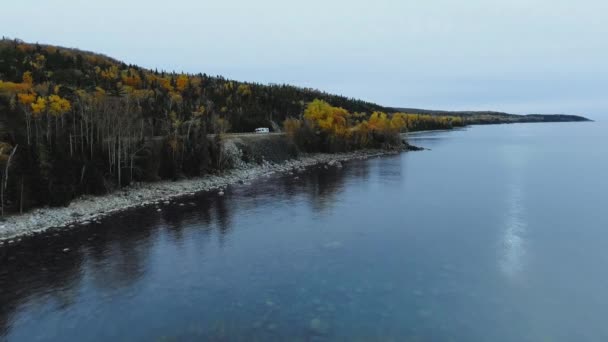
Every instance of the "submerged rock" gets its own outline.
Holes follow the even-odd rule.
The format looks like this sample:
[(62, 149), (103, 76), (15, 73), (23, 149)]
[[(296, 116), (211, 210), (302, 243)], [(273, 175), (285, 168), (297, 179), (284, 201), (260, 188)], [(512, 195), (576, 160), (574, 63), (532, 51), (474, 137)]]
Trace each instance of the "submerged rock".
[(427, 318), (432, 316), (432, 311), (428, 309), (421, 309), (417, 311), (418, 316), (422, 318)]
[(323, 335), (327, 334), (329, 331), (329, 327), (328, 323), (324, 321), (317, 317), (318, 318), (313, 318), (310, 322), (309, 326), (311, 331), (316, 334)]
[(329, 242), (324, 244), (323, 247), (326, 249), (338, 249), (342, 247), (343, 245), (343, 243), (339, 241), (332, 241), (334, 242)]
[(404, 142), (404, 147), (402, 148), (406, 151), (421, 151), (425, 150), (425, 148), (412, 145), (406, 142)]

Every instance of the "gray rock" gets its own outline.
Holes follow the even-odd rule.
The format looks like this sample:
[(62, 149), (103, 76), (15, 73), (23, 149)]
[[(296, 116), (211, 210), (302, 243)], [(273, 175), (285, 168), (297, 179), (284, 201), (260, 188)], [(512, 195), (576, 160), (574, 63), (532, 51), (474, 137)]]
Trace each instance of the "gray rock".
[(428, 318), (432, 316), (432, 311), (428, 309), (421, 309), (417, 311), (418, 316), (422, 318)]

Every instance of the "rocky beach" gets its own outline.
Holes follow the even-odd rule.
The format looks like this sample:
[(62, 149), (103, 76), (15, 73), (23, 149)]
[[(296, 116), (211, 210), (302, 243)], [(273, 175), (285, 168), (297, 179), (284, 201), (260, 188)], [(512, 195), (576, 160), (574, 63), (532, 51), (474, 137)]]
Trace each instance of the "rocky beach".
[[(139, 207), (163, 204), (168, 204), (186, 196), (192, 196), (199, 192), (216, 191), (221, 195), (226, 187), (232, 184), (245, 183), (252, 181), (257, 178), (285, 172), (301, 172), (307, 167), (324, 164), (328, 167), (342, 167), (341, 163), (349, 160), (370, 158), (400, 152), (383, 150), (363, 150), (354, 152), (335, 154), (308, 154), (302, 155), (297, 159), (292, 159), (276, 163), (265, 161), (261, 163), (242, 163), (235, 168), (218, 175), (212, 175), (175, 181), (163, 181), (151, 183), (139, 183), (112, 193), (101, 196), (84, 196), (74, 200), (67, 207), (41, 208), (19, 215), (8, 216), (0, 224), (0, 245), (12, 244), (18, 242), (21, 237), (46, 231), (52, 228), (73, 228), (95, 224), (104, 217), (127, 210)], [(410, 146), (411, 151), (416, 149)]]

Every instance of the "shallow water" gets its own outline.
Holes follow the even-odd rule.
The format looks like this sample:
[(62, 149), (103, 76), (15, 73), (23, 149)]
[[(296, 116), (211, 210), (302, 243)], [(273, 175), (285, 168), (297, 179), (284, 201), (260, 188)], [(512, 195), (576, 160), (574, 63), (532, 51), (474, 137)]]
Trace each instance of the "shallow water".
[(415, 134), (410, 141), (433, 150), (346, 163), (344, 168), (316, 168), (302, 174), (262, 180), (229, 188), (224, 197), (208, 194), (163, 207), (161, 213), (150, 207), (104, 220), (101, 224), (66, 232), (55, 232), (25, 240), (19, 245), (0, 247), (0, 341), (115, 341), (284, 340), (323, 341), (328, 340), (401, 341), (608, 341), (608, 274), (605, 270), (608, 263), (608, 126), (603, 123), (562, 123), (558, 124), (525, 124), (475, 127), (460, 131)]

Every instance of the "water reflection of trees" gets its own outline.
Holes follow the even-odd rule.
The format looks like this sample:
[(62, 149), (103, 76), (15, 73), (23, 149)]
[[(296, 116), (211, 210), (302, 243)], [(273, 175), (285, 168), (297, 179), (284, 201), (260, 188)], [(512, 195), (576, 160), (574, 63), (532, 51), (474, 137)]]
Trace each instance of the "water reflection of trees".
[(328, 210), (340, 192), (344, 190), (346, 181), (360, 181), (370, 176), (367, 162), (353, 162), (343, 169), (318, 167), (303, 173), (255, 181), (252, 185), (233, 186), (223, 197), (213, 193), (181, 200), (182, 205), (164, 206), (159, 213), (154, 207), (144, 208), (104, 219), (103, 223), (55, 233), (50, 233), (25, 239), (19, 244), (0, 248), (0, 337), (5, 336), (10, 328), (11, 317), (25, 304), (30, 308), (50, 304), (62, 309), (78, 302), (79, 289), (83, 286), (83, 276), (87, 276), (87, 286), (93, 285), (93, 291), (132, 287), (145, 276), (151, 253), (161, 233), (171, 237), (173, 244), (180, 244), (190, 230), (197, 230), (196, 240), (202, 246), (217, 233), (222, 245), (225, 238), (235, 229), (233, 215), (242, 208), (263, 206), (274, 201), (296, 202), (305, 199), (316, 213)]
[(130, 286), (136, 282), (144, 273), (146, 263), (152, 243), (153, 238), (158, 230), (158, 217), (149, 214), (149, 209), (129, 213), (128, 217), (112, 217), (107, 219), (102, 227), (91, 231), (92, 235), (86, 238), (84, 264), (95, 286), (101, 289), (110, 288), (118, 288)]
[(313, 211), (322, 213), (332, 209), (337, 197), (345, 188), (347, 181), (358, 182), (369, 178), (369, 166), (367, 161), (351, 161), (343, 168), (317, 166), (302, 173), (286, 174), (278, 178), (272, 178), (257, 182), (252, 186), (247, 186), (240, 188), (235, 191), (238, 196), (247, 198), (247, 201), (239, 201), (239, 204), (247, 208), (262, 206), (266, 203), (273, 201), (282, 201), (290, 203), (295, 203), (306, 197)]
[(82, 258), (82, 254), (80, 250), (69, 253), (60, 252), (65, 248), (58, 240), (47, 245), (47, 241), (36, 239), (24, 241), (22, 245), (0, 249), (0, 338), (7, 332), (12, 314), (18, 310), (19, 305), (27, 301), (34, 303), (42, 301), (52, 301), (60, 307), (65, 307), (74, 302), (75, 293), (73, 289), (78, 287), (81, 281), (81, 275), (80, 270)]

